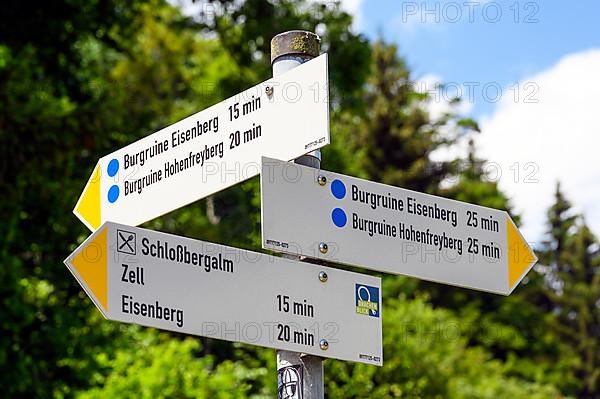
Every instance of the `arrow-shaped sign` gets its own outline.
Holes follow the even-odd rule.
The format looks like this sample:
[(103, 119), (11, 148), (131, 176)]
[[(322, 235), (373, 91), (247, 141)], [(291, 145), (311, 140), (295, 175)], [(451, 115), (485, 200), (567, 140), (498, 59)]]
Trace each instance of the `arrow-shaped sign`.
[(263, 248), (344, 263), (380, 271), (411, 276), (427, 280), (508, 295), (536, 262), (537, 258), (506, 212), (434, 196), (285, 162), (263, 158), (261, 179)]
[(310, 264), (109, 222), (95, 232), (64, 261), (66, 265), (101, 312), (108, 319), (190, 334), (376, 365), (382, 365), (381, 289), (379, 278)]
[(324, 54), (284, 74), (260, 84), (133, 143), (100, 159), (73, 211), (92, 232), (106, 221), (137, 225), (205, 197), (257, 175), (260, 171), (260, 156), (265, 155), (289, 160), (329, 144), (329, 120), (327, 55)]

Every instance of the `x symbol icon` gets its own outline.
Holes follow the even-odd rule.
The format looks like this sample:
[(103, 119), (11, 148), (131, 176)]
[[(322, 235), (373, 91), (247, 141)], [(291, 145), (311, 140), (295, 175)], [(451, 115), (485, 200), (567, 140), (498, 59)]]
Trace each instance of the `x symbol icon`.
[(122, 241), (122, 245), (120, 245), (118, 249), (121, 250), (126, 246), (128, 247), (130, 252), (134, 252), (134, 248), (130, 245), (130, 243), (133, 239), (134, 238), (133, 234), (129, 234), (127, 238), (124, 236), (123, 235), (121, 231), (119, 231), (118, 234)]

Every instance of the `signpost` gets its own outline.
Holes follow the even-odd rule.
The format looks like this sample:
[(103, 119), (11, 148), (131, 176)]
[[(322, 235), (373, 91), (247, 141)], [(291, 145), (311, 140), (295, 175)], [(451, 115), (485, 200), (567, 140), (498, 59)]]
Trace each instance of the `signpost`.
[[(159, 131), (100, 159), (73, 211), (93, 233), (64, 262), (106, 319), (277, 349), (278, 397), (305, 399), (324, 398), (322, 357), (382, 366), (381, 279), (290, 259), (302, 256), (508, 295), (538, 260), (506, 212), (460, 202), (320, 170), (320, 148), (329, 143), (328, 86), (327, 55), (318, 56), (320, 39), (310, 32), (292, 31), (278, 35), (271, 41), (274, 78)], [(277, 257), (133, 227), (261, 173), (263, 247), (287, 254)]]
[(508, 295), (538, 260), (506, 212), (416, 192), (326, 171), (322, 171), (263, 157), (261, 180), (262, 229), (263, 247), (271, 250), (338, 262), (395, 274), (401, 274), (441, 283)]
[(108, 319), (190, 334), (262, 346), (375, 365), (382, 365), (381, 287), (379, 278), (310, 264), (109, 222), (98, 229), (65, 260), (66, 265), (101, 312)]
[[(324, 371), (322, 358), (292, 351), (277, 350), (277, 361), (278, 399), (320, 399), (324, 397)], [(315, 57), (319, 56), (320, 50), (320, 37), (312, 32), (302, 31), (288, 31), (275, 36), (271, 41), (271, 56), (273, 76), (276, 77), (302, 65)], [(295, 163), (315, 168), (320, 168), (321, 156), (320, 150), (316, 150), (294, 159)], [(297, 118), (312, 118), (310, 114), (297, 115)], [(295, 119), (289, 121), (290, 125), (296, 123)], [(289, 259), (295, 256), (283, 255)]]
[(290, 160), (329, 144), (329, 105), (327, 96), (328, 78), (327, 55), (323, 54), (301, 66), (249, 89), (133, 143), (99, 160), (74, 209), (74, 213), (92, 232), (106, 221), (114, 221), (131, 225), (137, 225), (205, 197), (257, 175), (260, 171), (260, 157), (264, 155)]

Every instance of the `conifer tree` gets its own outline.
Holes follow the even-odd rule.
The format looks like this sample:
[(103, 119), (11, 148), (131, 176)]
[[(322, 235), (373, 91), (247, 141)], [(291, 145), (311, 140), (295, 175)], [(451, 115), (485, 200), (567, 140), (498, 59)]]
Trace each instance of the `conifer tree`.
[[(475, 140), (471, 138), (468, 144), (468, 150), (467, 159), (461, 165), (459, 172), (456, 179), (456, 184), (451, 185), (449, 188), (443, 191), (443, 195), (461, 201), (497, 209), (501, 209), (510, 210), (510, 204), (506, 195), (502, 192), (498, 186), (498, 181), (491, 174), (492, 168), (488, 168), (485, 160), (478, 158), (476, 151)], [(515, 221), (519, 222), (517, 215), (511, 215)]]
[(412, 75), (403, 58), (399, 56), (397, 46), (380, 41), (373, 44), (371, 67), (371, 71), (366, 85), (357, 101), (363, 104), (362, 110), (354, 109), (340, 116), (337, 125), (332, 126), (334, 144), (346, 151), (351, 162), (347, 166), (348, 172), (371, 180), (424, 192), (439, 193), (440, 182), (457, 172), (457, 161), (432, 162), (430, 155), (437, 149), (455, 143), (458, 136), (466, 131), (476, 129), (476, 125), (459, 119), (453, 112), (449, 112), (438, 118), (433, 119), (427, 109), (426, 103), (430, 100), (430, 94), (418, 91)]
[(575, 366), (575, 374), (582, 383), (576, 395), (581, 398), (596, 398), (600, 396), (600, 257), (599, 242), (586, 224), (582, 217), (572, 214), (571, 205), (557, 184), (554, 203), (548, 212), (549, 238), (540, 257), (540, 262), (545, 265), (545, 279), (544, 292), (550, 305), (549, 310), (555, 315), (552, 326), (555, 331), (570, 347), (575, 353), (579, 361)]

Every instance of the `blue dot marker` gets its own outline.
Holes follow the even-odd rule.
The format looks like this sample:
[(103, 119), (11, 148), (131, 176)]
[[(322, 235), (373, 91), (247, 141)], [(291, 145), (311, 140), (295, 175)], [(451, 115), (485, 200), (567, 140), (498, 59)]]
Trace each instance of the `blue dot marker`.
[(340, 208), (335, 208), (332, 212), (331, 216), (333, 222), (337, 227), (341, 228), (345, 226), (347, 222), (347, 217), (345, 211)]
[(119, 169), (119, 163), (117, 159), (112, 159), (109, 163), (107, 167), (107, 172), (110, 177), (114, 177), (117, 173)]
[(118, 199), (120, 191), (119, 187), (116, 185), (112, 185), (114, 186), (111, 186), (108, 192), (108, 201), (111, 203), (113, 203)]
[(341, 180), (337, 179), (332, 182), (331, 187), (331, 191), (334, 197), (338, 199), (342, 199), (345, 197), (346, 193), (346, 188), (344, 184)]

